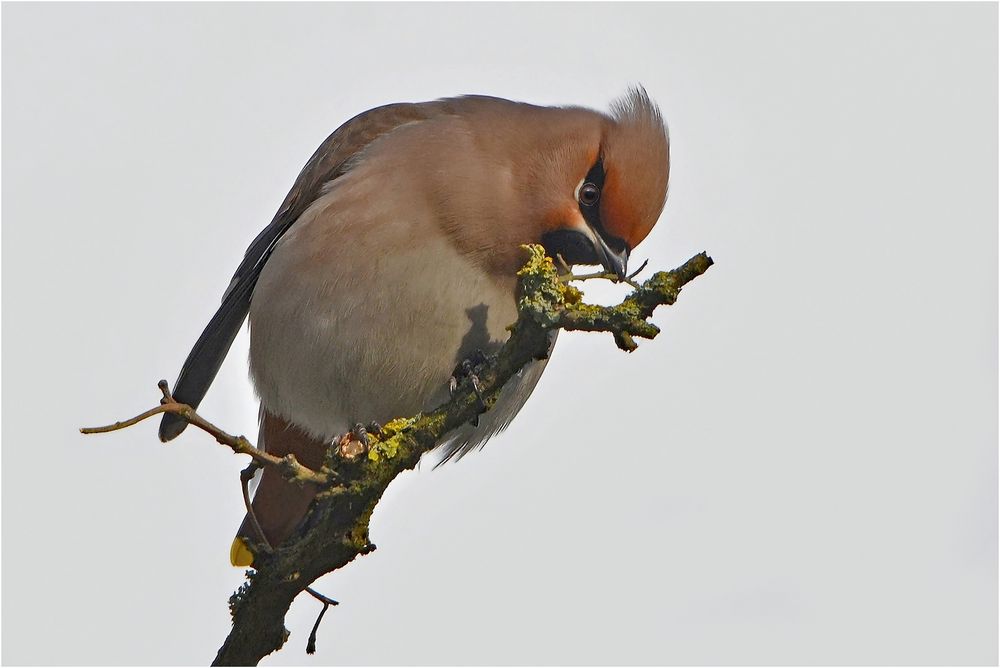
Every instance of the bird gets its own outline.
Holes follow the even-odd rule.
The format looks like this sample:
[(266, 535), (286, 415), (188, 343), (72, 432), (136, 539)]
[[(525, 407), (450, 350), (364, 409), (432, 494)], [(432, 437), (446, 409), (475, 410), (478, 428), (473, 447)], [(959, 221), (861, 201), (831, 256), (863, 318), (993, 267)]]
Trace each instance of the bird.
[[(633, 86), (604, 112), (578, 106), (542, 106), (479, 94), (381, 106), (353, 117), (330, 134), (306, 163), (269, 225), (252, 240), (216, 312), (184, 361), (173, 391), (174, 400), (198, 408), (244, 321), (249, 318), (251, 380), (260, 401), (258, 446), (280, 457), (290, 453), (306, 466), (320, 468), (327, 446), (362, 422), (382, 422), (432, 409), (447, 399), (455, 367), (472, 355), (498, 351), (516, 317), (516, 272), (525, 258), (522, 244), (537, 243), (569, 265), (598, 265), (618, 278), (626, 278), (628, 257), (660, 218), (667, 196), (670, 162), (669, 132), (659, 108), (642, 86)], [(481, 447), (513, 419), (537, 384), (547, 362), (537, 359), (506, 385), (495, 405), (474, 424), (448, 436), (437, 446), (443, 463)], [(270, 545), (279, 545), (306, 515), (317, 488), (290, 484), (275, 470), (260, 471), (251, 510)], [(248, 514), (233, 540), (229, 556), (233, 566), (253, 566), (252, 542), (260, 543)], [(178, 436), (188, 423), (176, 414), (163, 415), (158, 434), (164, 443)]]

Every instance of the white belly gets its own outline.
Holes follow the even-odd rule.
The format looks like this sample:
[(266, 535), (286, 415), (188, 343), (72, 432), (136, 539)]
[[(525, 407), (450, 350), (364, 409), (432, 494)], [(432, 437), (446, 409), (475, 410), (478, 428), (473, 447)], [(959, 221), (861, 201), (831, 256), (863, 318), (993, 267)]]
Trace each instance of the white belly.
[(360, 422), (383, 421), (429, 409), (447, 398), (447, 382), (457, 363), (477, 349), (495, 350), (509, 336), (505, 328), (516, 320), (513, 278), (502, 286), (458, 253), (430, 221), (381, 217), (371, 205), (365, 209), (365, 220), (350, 219), (350, 210), (333, 211), (337, 204), (331, 193), (314, 204), (281, 240), (264, 268), (254, 292), (250, 314), (251, 337), (250, 358), (252, 378), (264, 408), (327, 440)]

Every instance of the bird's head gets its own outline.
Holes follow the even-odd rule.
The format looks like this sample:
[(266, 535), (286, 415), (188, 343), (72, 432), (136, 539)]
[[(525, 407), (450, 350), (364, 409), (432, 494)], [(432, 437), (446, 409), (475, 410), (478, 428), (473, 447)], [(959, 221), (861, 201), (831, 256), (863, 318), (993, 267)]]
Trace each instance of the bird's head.
[(421, 165), (399, 173), (419, 178), (411, 192), (427, 195), (435, 216), (465, 256), (499, 276), (511, 277), (524, 259), (519, 247), (526, 243), (541, 243), (552, 257), (558, 255), (569, 264), (603, 265), (608, 272), (624, 278), (629, 253), (646, 237), (658, 219), (665, 203), (669, 171), (669, 143), (667, 130), (659, 110), (642, 88), (633, 88), (613, 104), (609, 114), (578, 107), (544, 107), (483, 96), (468, 96), (439, 101), (439, 115), (431, 122), (411, 124), (392, 134), (392, 165)]
[(659, 217), (666, 199), (669, 171), (669, 141), (667, 129), (658, 109), (642, 88), (636, 88), (614, 103), (609, 115), (597, 115), (599, 131), (578, 133), (558, 158), (545, 161), (546, 180), (541, 242), (551, 256), (559, 255), (569, 264), (602, 265), (609, 273), (625, 278), (629, 254), (649, 233)]

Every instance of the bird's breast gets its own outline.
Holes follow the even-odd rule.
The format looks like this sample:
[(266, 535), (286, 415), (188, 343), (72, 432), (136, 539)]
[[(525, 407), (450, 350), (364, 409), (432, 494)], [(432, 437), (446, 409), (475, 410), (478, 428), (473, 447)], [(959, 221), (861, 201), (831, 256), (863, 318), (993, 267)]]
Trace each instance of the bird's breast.
[(400, 207), (347, 184), (323, 196), (293, 225), (265, 265), (253, 295), (250, 316), (251, 336), (250, 357), (252, 378), (265, 409), (327, 440), (358, 422), (384, 421), (426, 410), (447, 399), (447, 382), (456, 365), (476, 349), (496, 350), (508, 336), (506, 329), (516, 318), (514, 278), (500, 280), (487, 274), (454, 246), (429, 212), (418, 207)]

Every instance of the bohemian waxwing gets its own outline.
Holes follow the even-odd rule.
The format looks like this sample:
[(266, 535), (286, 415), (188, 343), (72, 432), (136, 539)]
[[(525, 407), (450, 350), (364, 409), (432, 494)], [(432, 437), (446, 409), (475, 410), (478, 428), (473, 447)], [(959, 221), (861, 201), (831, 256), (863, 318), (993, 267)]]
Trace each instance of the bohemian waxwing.
[[(456, 365), (475, 352), (494, 352), (508, 337), (505, 328), (516, 320), (515, 274), (524, 257), (520, 244), (539, 243), (571, 264), (602, 265), (608, 271), (624, 277), (629, 254), (657, 222), (666, 198), (670, 141), (659, 110), (640, 87), (612, 104), (610, 115), (578, 107), (543, 107), (484, 96), (469, 96), (416, 104), (392, 104), (367, 111), (348, 121), (327, 138), (306, 164), (270, 225), (253, 240), (214, 316), (183, 364), (173, 395), (178, 401), (198, 406), (249, 312), (251, 373), (261, 404), (259, 446), (278, 456), (292, 452), (304, 465), (319, 468), (327, 444), (359, 422), (384, 421), (430, 409), (447, 399), (449, 380)], [(304, 516), (316, 490), (292, 485), (270, 470), (264, 470), (253, 501), (254, 512), (271, 545), (282, 542)], [(442, 442), (443, 460), (466, 454), (505, 427), (528, 398), (546, 364), (540, 360), (522, 370), (480, 422)], [(233, 565), (250, 566), (253, 557), (241, 537), (258, 540), (245, 519), (230, 550)], [(187, 423), (173, 415), (164, 415), (158, 435), (165, 442), (181, 434)]]

